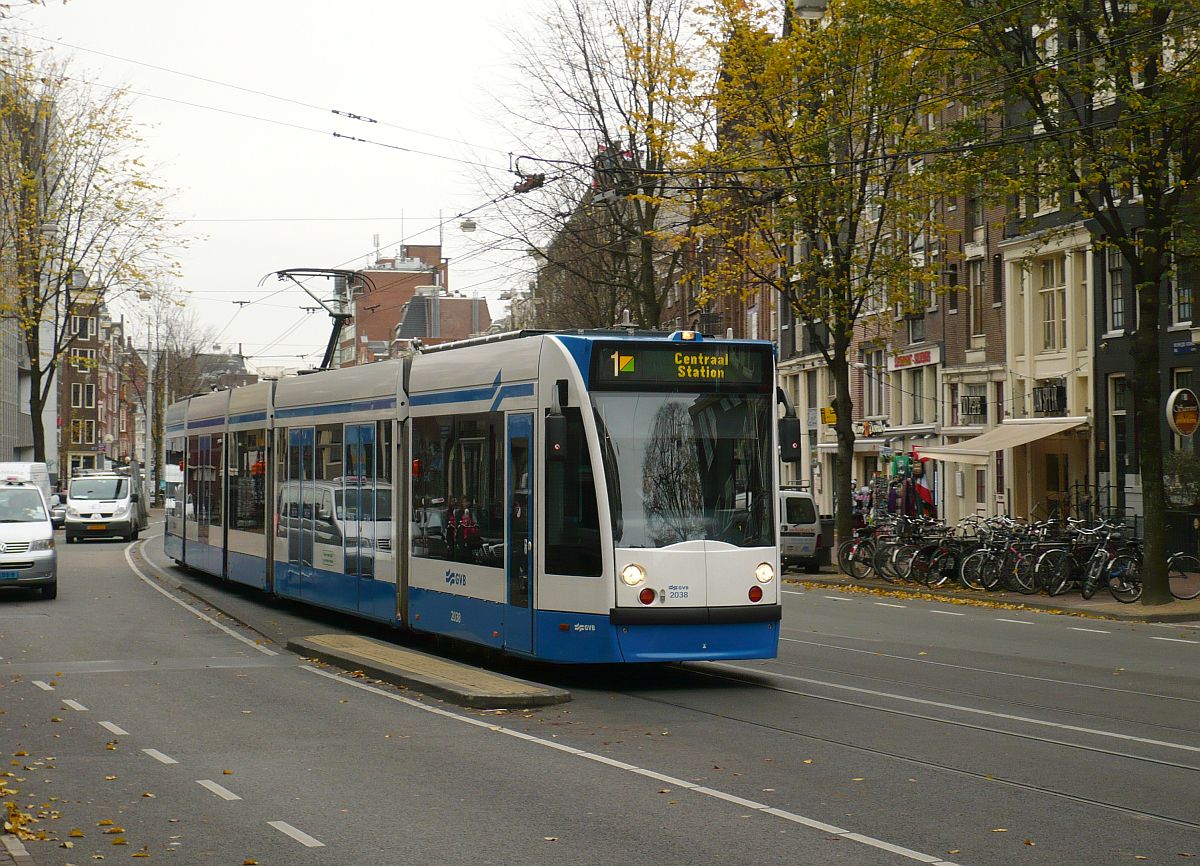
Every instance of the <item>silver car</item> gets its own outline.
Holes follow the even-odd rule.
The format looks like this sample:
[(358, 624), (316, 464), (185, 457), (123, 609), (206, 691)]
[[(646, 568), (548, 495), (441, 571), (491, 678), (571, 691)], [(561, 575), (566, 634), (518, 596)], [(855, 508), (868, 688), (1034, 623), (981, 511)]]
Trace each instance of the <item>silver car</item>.
[(0, 589), (8, 587), (24, 587), (39, 588), (44, 599), (54, 599), (57, 594), (57, 559), (53, 530), (47, 506), (40, 490), (31, 484), (9, 483), (0, 485)]

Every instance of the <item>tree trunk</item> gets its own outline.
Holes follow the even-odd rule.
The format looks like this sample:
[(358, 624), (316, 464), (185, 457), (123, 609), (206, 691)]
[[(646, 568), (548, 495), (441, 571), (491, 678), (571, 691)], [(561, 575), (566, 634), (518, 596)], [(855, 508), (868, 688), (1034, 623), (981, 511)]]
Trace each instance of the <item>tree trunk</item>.
[(850, 391), (848, 353), (850, 339), (841, 323), (835, 323), (832, 334), (833, 344), (829, 365), (829, 370), (834, 382), (834, 409), (836, 417), (834, 426), (837, 439), (837, 450), (834, 463), (833, 491), (836, 540), (836, 545), (852, 536), (853, 510), (852, 481), (854, 445), (855, 438), (852, 426), (852, 400)]
[(1171, 603), (1166, 566), (1166, 501), (1163, 468), (1163, 430), (1164, 408), (1161, 394), (1162, 374), (1160, 367), (1159, 332), (1158, 326), (1161, 306), (1156, 288), (1144, 288), (1138, 292), (1139, 325), (1135, 334), (1132, 353), (1134, 360), (1134, 399), (1140, 474), (1143, 497), (1144, 525), (1143, 586), (1142, 605), (1158, 605)]

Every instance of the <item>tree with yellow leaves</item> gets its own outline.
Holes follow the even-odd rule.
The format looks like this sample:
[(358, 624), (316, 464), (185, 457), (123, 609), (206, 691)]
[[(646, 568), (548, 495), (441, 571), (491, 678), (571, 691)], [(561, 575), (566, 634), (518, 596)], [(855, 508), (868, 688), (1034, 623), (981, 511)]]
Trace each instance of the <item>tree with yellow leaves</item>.
[(923, 0), (830, 0), (819, 19), (798, 17), (791, 2), (716, 0), (706, 10), (709, 38), (720, 58), (720, 72), (711, 99), (717, 139), (696, 154), (695, 170), (705, 189), (699, 230), (709, 253), (695, 278), (706, 295), (769, 286), (793, 312), (827, 366), (834, 385), (836, 445), (834, 492), (838, 537), (849, 537), (852, 519), (851, 480), (854, 439), (849, 352), (858, 324), (873, 325), (884, 341), (894, 325), (894, 309), (922, 313), (945, 265), (932, 256), (930, 240), (940, 233), (931, 203), (941, 194), (964, 184), (958, 162), (931, 156), (962, 132), (953, 124), (932, 129), (924, 120), (946, 104), (941, 94), (954, 72), (952, 58), (923, 44), (928, 6)]
[(54, 385), (56, 368), (75, 340), (71, 317), (124, 294), (151, 286), (175, 269), (171, 253), (174, 225), (165, 217), (165, 195), (137, 153), (139, 142), (120, 91), (99, 93), (69, 76), (62, 65), (20, 46), (6, 45), (0, 64), (0, 319), (14, 323), (29, 361), (34, 460), (47, 459), (42, 413)]

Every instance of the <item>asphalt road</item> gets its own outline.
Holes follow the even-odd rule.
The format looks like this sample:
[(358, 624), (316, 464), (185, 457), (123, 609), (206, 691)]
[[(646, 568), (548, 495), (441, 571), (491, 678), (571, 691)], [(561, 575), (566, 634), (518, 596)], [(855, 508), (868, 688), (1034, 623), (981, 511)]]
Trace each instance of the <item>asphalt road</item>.
[[(156, 539), (144, 551), (166, 579), (120, 543), (60, 547), (60, 596), (53, 602), (0, 594), (0, 745), (7, 796), (52, 839), (22, 843), (41, 866), (131, 858), (192, 864), (668, 863), (779, 864), (1093, 864), (1184, 861), (1200, 854), (1200, 631), (822, 591), (787, 593), (780, 659), (762, 663), (584, 670), (494, 662), (496, 668), (571, 689), (576, 700), (563, 706), (513, 713), (468, 711), (312, 664), (281, 650), (287, 637), (358, 627), (351, 621), (268, 600), (168, 568)], [(191, 586), (212, 605), (173, 589)]]

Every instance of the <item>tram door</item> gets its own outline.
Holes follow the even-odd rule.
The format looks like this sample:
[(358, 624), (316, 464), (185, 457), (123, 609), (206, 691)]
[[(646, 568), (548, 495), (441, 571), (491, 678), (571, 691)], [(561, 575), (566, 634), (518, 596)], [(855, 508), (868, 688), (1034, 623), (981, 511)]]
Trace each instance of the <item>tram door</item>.
[(287, 569), (287, 586), (284, 593), (304, 597), (306, 581), (311, 589), (313, 560), (313, 541), (315, 533), (315, 512), (316, 492), (314, 482), (314, 466), (315, 442), (314, 427), (289, 429), (288, 441), (287, 477), (281, 488), (281, 520), (286, 519)]
[(532, 440), (532, 413), (510, 414), (507, 419), (506, 475), (507, 479), (506, 501), (507, 519), (506, 559), (508, 592), (505, 628), (505, 645), (512, 650), (531, 652), (533, 648), (533, 588), (532, 581), (533, 547), (531, 531), (535, 524), (533, 518), (532, 480), (534, 476)]

